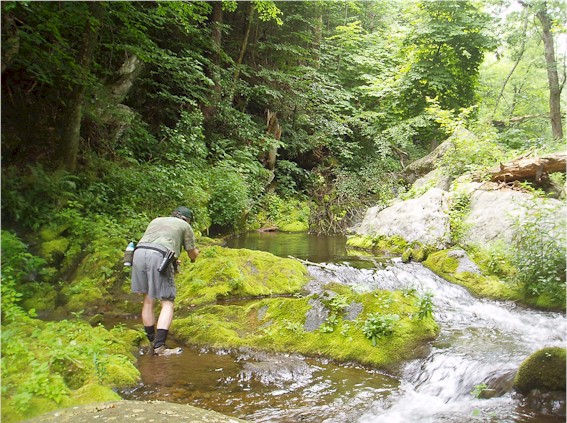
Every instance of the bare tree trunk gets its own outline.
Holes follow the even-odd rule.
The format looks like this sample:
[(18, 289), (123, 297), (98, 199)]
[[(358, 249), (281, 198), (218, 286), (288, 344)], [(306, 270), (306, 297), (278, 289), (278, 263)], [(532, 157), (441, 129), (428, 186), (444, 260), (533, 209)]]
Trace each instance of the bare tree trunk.
[(502, 86), (496, 101), (492, 115), (493, 120), (498, 108), (499, 104), (504, 92), (506, 86), (515, 70), (520, 62), (525, 50), (525, 43), (526, 35), (528, 20), (528, 14), (526, 13), (524, 24), (522, 30), (523, 35), (521, 45), (520, 52), (516, 61), (514, 65), (508, 74)]
[(318, 5), (316, 11), (317, 14), (315, 18), (314, 31), (314, 35), (313, 50), (315, 53), (315, 67), (318, 69), (320, 66), (320, 52), (322, 40), (323, 21), (322, 10), (321, 5)]
[(75, 171), (77, 163), (77, 157), (80, 141), (80, 137), (83, 101), (86, 89), (86, 79), (88, 75), (97, 41), (97, 33), (99, 22), (103, 12), (103, 8), (102, 3), (93, 1), (88, 3), (89, 12), (85, 19), (85, 26), (76, 62), (83, 73), (83, 80), (75, 84), (67, 100), (64, 115), (65, 119), (62, 125), (61, 132), (61, 139), (59, 147), (59, 162), (61, 167), (71, 172)]
[(253, 21), (253, 17), (255, 9), (255, 5), (254, 2), (250, 1), (248, 10), (247, 15), (247, 23), (245, 32), (243, 40), (241, 46), (238, 59), (237, 59), (235, 71), (233, 78), (233, 82), (236, 83), (238, 80), (240, 73), (240, 68), (242, 64), (247, 48), (252, 25)]
[(544, 1), (543, 7), (536, 15), (542, 26), (542, 37), (544, 45), (550, 94), (549, 100), (550, 106), (550, 116), (552, 131), (552, 136), (557, 139), (563, 139), (563, 133), (560, 103), (561, 88), (559, 82), (555, 53), (553, 36), (551, 32), (551, 23), (547, 11), (547, 5)]
[(145, 64), (135, 55), (132, 55), (127, 57), (117, 73), (120, 75), (119, 79), (110, 84), (107, 85), (107, 87), (117, 103), (121, 103), (126, 97), (133, 86), (135, 81), (140, 74)]
[[(271, 175), (268, 182), (269, 186), (268, 191), (272, 191), (276, 188), (272, 182), (275, 177), (275, 168), (277, 153), (277, 147), (276, 143), (271, 144), (273, 145), (268, 146), (268, 150), (265, 154), (265, 158), (264, 160), (266, 168), (270, 171)], [(267, 126), (266, 133), (272, 136), (276, 141), (280, 140), (282, 132), (275, 112), (271, 112), (270, 110), (267, 110)]]
[(213, 90), (208, 100), (208, 104), (203, 104), (201, 107), (204, 117), (206, 131), (208, 131), (216, 112), (217, 105), (220, 101), (222, 96), (220, 80), (220, 73), (219, 69), (221, 60), (220, 57), (222, 41), (222, 34), (221, 29), (223, 18), (222, 5), (222, 1), (212, 1), (213, 11), (210, 20), (213, 47), (210, 56), (212, 65), (207, 68), (206, 71), (207, 76), (210, 77), (214, 84)]

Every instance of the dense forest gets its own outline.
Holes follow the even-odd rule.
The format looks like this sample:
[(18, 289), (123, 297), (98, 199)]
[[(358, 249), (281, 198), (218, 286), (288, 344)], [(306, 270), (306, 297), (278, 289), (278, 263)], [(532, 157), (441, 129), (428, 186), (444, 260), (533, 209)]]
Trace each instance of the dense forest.
[[(157, 215), (169, 215), (179, 204), (191, 207), (195, 213), (194, 229), (200, 237), (224, 235), (275, 225), (321, 233), (345, 233), (371, 205), (384, 204), (410, 190), (412, 179), (406, 170), (409, 164), (427, 155), (460, 127), (475, 133), (475, 141), (465, 141), (443, 158), (447, 172), (482, 171), (521, 156), (537, 156), (564, 150), (564, 86), (567, 71), (566, 10), (560, 0), (472, 0), (280, 1), (90, 2), (53, 1), (49, 2), (2, 1), (2, 118), (2, 324), (42, 309), (52, 309), (80, 289), (84, 300), (95, 292), (84, 280), (104, 279), (110, 288), (118, 277), (120, 255), (129, 240), (139, 238), (148, 222)], [(552, 174), (555, 190), (564, 191), (565, 173)], [(523, 182), (522, 188), (533, 191), (541, 188)], [(3, 329), (3, 345), (12, 333)], [(83, 285), (68, 285), (83, 276)], [(84, 261), (95, 253), (97, 263)], [(68, 311), (82, 311), (67, 303)]]

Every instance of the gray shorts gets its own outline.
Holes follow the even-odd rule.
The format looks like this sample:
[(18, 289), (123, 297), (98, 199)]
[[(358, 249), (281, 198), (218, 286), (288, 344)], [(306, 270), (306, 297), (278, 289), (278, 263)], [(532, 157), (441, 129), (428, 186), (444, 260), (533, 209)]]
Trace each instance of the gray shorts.
[(157, 270), (164, 256), (160, 252), (143, 248), (137, 248), (135, 251), (132, 266), (132, 275), (131, 288), (132, 292), (146, 294), (151, 298), (174, 301), (176, 294), (176, 288), (174, 282), (174, 276), (173, 267), (171, 263), (167, 270), (161, 273)]

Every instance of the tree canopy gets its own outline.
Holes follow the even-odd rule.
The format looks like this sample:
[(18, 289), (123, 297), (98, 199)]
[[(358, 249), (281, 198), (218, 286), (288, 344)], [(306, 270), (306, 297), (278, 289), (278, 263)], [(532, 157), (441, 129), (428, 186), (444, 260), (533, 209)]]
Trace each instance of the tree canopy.
[[(565, 40), (558, 44), (565, 29), (565, 12), (558, 1), (458, 0), (384, 0), (372, 2), (275, 1), (167, 2), (2, 2), (2, 168), (17, 164), (39, 164), (46, 170), (80, 175), (98, 160), (109, 160), (124, 168), (161, 166), (174, 176), (181, 168), (202, 173), (220, 166), (244, 180), (242, 208), (250, 209), (265, 193), (275, 191), (283, 197), (308, 195), (325, 208), (336, 206), (344, 213), (346, 205), (387, 199), (397, 171), (410, 161), (426, 154), (448, 135), (440, 116), (464, 117), (466, 125), (488, 124), (504, 148), (554, 148), (553, 137), (561, 139), (561, 93), (565, 79)], [(209, 193), (198, 200), (187, 195), (207, 208)], [(209, 190), (206, 176), (199, 188), (204, 194)]]

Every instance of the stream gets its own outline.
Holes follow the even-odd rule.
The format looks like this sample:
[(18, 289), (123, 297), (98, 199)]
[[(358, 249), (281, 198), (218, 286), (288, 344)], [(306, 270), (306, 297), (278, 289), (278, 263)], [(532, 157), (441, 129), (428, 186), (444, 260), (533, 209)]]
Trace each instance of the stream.
[[(309, 266), (311, 291), (316, 292), (330, 280), (348, 285), (360, 292), (382, 289), (416, 289), (420, 294), (431, 293), (435, 307), (434, 316), (440, 327), (440, 334), (431, 344), (428, 356), (404, 364), (397, 375), (389, 375), (377, 370), (353, 364), (338, 364), (328, 360), (309, 358), (293, 354), (277, 354), (249, 351), (211, 351), (185, 345), (183, 355), (167, 357), (140, 356), (138, 361), (143, 383), (120, 393), (125, 399), (158, 400), (190, 404), (254, 422), (356, 422), (360, 423), (467, 422), (513, 422), (556, 423), (565, 421), (558, 401), (552, 402), (545, 414), (530, 408), (514, 396), (511, 386), (516, 370), (527, 356), (545, 346), (567, 346), (567, 320), (563, 314), (530, 310), (514, 304), (474, 298), (462, 287), (448, 283), (418, 263), (405, 264), (395, 257), (390, 259), (359, 255), (345, 249), (346, 238), (341, 236), (318, 236), (302, 234), (252, 233), (229, 240), (228, 247), (265, 250), (282, 257), (292, 256), (318, 263), (325, 263), (325, 267)], [(477, 398), (471, 393), (482, 384), (491, 386), (486, 399)]]

